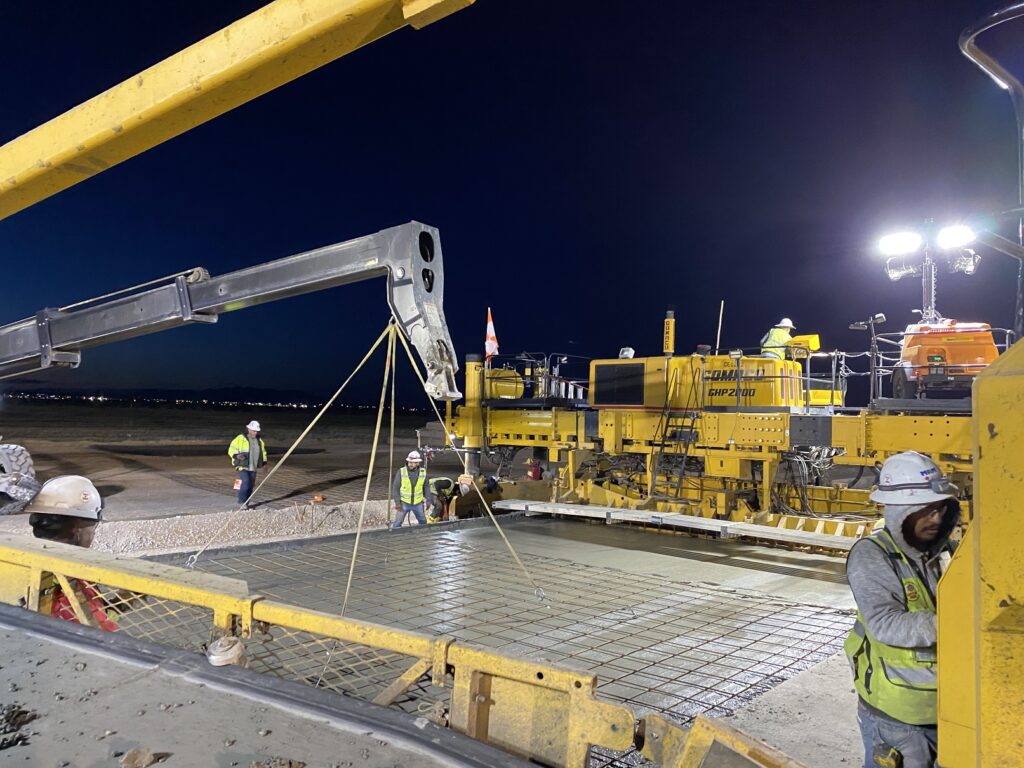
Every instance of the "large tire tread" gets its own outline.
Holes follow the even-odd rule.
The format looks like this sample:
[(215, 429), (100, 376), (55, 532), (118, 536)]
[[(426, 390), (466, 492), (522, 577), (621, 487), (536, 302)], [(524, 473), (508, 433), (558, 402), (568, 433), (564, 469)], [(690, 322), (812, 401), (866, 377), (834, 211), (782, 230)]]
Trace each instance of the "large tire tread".
[(35, 477), (34, 465), (30, 453), (22, 446), (10, 444), (0, 444), (0, 469), (6, 473), (12, 473), (16, 472), (27, 475), (31, 477)]

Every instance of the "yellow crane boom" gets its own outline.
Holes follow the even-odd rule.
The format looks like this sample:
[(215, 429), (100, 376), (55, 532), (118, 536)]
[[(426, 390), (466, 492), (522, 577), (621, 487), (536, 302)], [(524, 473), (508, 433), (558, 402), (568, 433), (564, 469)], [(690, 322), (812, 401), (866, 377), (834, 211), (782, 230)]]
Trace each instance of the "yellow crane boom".
[(418, 29), (472, 4), (475, 0), (277, 0), (25, 134), (0, 147), (0, 219), (5, 218), (347, 54), (406, 25)]

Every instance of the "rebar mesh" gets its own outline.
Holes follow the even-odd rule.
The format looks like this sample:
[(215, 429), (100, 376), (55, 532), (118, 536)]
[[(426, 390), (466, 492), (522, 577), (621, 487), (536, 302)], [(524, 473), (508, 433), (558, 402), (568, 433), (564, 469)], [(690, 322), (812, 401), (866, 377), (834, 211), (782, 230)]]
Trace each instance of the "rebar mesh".
[[(348, 611), (350, 617), (433, 634), (447, 634), (512, 655), (582, 667), (599, 675), (599, 695), (628, 705), (639, 715), (654, 711), (687, 725), (698, 715), (723, 716), (778, 684), (837, 652), (852, 623), (851, 612), (791, 602), (751, 591), (669, 579), (534, 555), (520, 555), (536, 581), (543, 587), (550, 601), (538, 601), (506, 551), (466, 541), (461, 532), (443, 530), (368, 536), (362, 540)], [(339, 605), (353, 543), (347, 538), (278, 547), (256, 548), (237, 555), (227, 551), (205, 555), (198, 567), (213, 573), (245, 579), (252, 590), (272, 598), (326, 611), (334, 600)], [(638, 753), (618, 754), (594, 750), (593, 766), (627, 766), (643, 762)]]

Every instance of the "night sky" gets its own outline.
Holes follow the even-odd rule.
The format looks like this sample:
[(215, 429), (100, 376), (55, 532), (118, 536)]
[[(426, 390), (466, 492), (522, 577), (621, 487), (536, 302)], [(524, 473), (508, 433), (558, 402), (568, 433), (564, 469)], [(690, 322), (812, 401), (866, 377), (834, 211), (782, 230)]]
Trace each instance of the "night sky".
[[(199, 264), (216, 274), (370, 233), (416, 218), (440, 228), (445, 261), (445, 310), (459, 357), (482, 350), (486, 308), (491, 305), (503, 352), (558, 351), (611, 357), (625, 344), (644, 354), (660, 354), (661, 316), (673, 304), (679, 317), (678, 352), (714, 340), (719, 300), (726, 300), (723, 346), (752, 346), (782, 314), (793, 318), (801, 332), (820, 332), (825, 348), (865, 348), (866, 336), (845, 330), (849, 322), (883, 311), (899, 331), (920, 303), (919, 281), (888, 282), (873, 248), (878, 235), (890, 228), (1016, 204), (1016, 153), (1011, 102), (955, 47), (959, 30), (993, 7), (989, 2), (943, 0), (687, 3), (672, 0), (594, 3), (548, 0), (478, 0), (477, 4), (421, 31), (403, 30), (0, 223), (4, 322)], [(186, 328), (85, 352), (81, 369), (34, 378), (50, 387), (138, 389), (248, 386), (323, 393), (344, 378), (388, 319), (381, 280), (226, 315), (216, 326)], [(1, 144), (258, 8), (263, 3), (220, 0), (215, 3), (5, 3), (0, 9)], [(1004, 256), (986, 254), (975, 278), (940, 275), (939, 310), (946, 316), (1011, 325), (1016, 264)], [(369, 402), (380, 388), (376, 370), (354, 388), (348, 402)]]

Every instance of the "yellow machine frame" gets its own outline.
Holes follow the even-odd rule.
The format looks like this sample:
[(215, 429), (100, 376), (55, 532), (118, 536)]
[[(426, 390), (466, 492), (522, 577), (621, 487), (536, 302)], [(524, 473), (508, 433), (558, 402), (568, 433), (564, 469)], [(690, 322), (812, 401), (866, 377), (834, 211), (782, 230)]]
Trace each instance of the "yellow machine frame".
[[(782, 514), (769, 511), (778, 473), (788, 453), (800, 446), (821, 445), (832, 448), (834, 465), (872, 469), (893, 454), (912, 449), (928, 455), (970, 495), (972, 460), (970, 415), (884, 415), (863, 410), (847, 416), (808, 406), (798, 361), (726, 356), (663, 357), (595, 361), (591, 364), (589, 408), (549, 407), (513, 407), (524, 387), (514, 384), (507, 370), (489, 368), (475, 359), (466, 360), (466, 400), (449, 419), (449, 430), (462, 438), (464, 448), (471, 452), (503, 447), (545, 450), (549, 459), (563, 464), (548, 500), (686, 514), (845, 537), (864, 536), (879, 510), (868, 498), (870, 491), (841, 484), (808, 487), (806, 497), (815, 515)], [(644, 372), (633, 379), (631, 404), (606, 404), (595, 391), (602, 385), (601, 372), (629, 367)], [(604, 456), (635, 456), (642, 463), (631, 483), (623, 484), (600, 479), (594, 467)], [(704, 473), (679, 480), (662, 472), (662, 463), (684, 457), (702, 459)], [(497, 376), (501, 392), (511, 393), (512, 400), (491, 406)], [(508, 490), (508, 497), (518, 497), (519, 487)], [(708, 388), (724, 390), (707, 397)], [(794, 506), (798, 501), (790, 495), (784, 499)], [(718, 388), (716, 381), (732, 382)]]
[(407, 25), (418, 29), (472, 4), (475, 0), (277, 0), (67, 112), (0, 147), (0, 220), (197, 126)]

